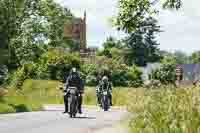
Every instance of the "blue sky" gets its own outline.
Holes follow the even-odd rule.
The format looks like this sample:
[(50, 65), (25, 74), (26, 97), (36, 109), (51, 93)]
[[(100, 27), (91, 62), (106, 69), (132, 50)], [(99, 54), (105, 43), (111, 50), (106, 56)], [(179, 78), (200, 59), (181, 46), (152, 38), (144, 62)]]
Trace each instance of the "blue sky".
[[(200, 4), (200, 0), (183, 0), (183, 6), (181, 10), (177, 11), (161, 11), (159, 18), (159, 22), (162, 27), (163, 32), (159, 35), (158, 41), (160, 42), (160, 48), (168, 51), (181, 50), (185, 52), (190, 53), (194, 51), (200, 50), (200, 10), (199, 6)], [(62, 5), (67, 7), (71, 9), (72, 13), (79, 17), (84, 15), (83, 13), (86, 9), (87, 15), (87, 41), (89, 46), (101, 46), (108, 36), (113, 36), (120, 40), (124, 35), (123, 33), (116, 30), (112, 25), (109, 20), (114, 16), (116, 16), (117, 12), (117, 0), (56, 0)]]

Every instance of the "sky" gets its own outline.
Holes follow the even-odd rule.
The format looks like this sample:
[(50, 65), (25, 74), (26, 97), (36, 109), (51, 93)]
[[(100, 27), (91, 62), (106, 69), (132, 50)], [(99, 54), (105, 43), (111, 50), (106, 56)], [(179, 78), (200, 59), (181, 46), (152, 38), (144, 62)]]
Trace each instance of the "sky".
[[(160, 24), (163, 31), (158, 37), (158, 41), (160, 44), (160, 49), (165, 50), (171, 51), (180, 50), (185, 52), (189, 54), (190, 53), (195, 51), (200, 50), (200, 10), (199, 6), (200, 4), (200, 0), (183, 0), (183, 7), (178, 11), (161, 10), (158, 18)], [(112, 36), (118, 39), (122, 38), (126, 35), (122, 32), (117, 31), (115, 27), (111, 24), (110, 19), (117, 15), (117, 4), (118, 0), (55, 0), (63, 6), (68, 7), (75, 16), (79, 17), (83, 17), (84, 11), (88, 12), (87, 13), (87, 40), (88, 46), (94, 46), (101, 47), (104, 42), (108, 36)]]

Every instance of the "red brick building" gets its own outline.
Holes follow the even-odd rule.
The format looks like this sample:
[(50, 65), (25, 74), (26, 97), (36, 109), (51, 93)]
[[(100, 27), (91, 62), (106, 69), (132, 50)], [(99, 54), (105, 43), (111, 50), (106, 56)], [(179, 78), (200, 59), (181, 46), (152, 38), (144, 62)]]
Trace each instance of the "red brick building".
[(71, 38), (79, 42), (78, 44), (80, 44), (80, 54), (82, 58), (82, 59), (84, 62), (86, 61), (90, 63), (95, 63), (95, 59), (97, 48), (88, 48), (87, 45), (87, 29), (86, 16), (86, 12), (84, 12), (84, 17), (82, 18), (75, 18), (71, 21), (73, 22), (67, 22), (64, 27), (64, 37), (69, 38)]

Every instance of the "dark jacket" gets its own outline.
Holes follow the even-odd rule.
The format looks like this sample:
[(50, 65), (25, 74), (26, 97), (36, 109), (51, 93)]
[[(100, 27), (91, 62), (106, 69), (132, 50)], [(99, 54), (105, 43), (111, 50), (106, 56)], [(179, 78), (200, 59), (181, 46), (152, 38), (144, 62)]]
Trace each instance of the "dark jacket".
[(65, 85), (65, 90), (67, 90), (69, 86), (70, 87), (77, 87), (80, 92), (83, 92), (84, 90), (84, 85), (83, 81), (80, 77), (78, 73), (71, 73), (67, 78)]

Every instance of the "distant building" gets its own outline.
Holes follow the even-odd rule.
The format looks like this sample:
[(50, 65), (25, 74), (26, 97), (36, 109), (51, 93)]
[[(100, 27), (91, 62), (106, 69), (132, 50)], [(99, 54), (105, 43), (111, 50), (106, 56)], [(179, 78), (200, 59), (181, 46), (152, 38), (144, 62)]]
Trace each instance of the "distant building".
[(183, 72), (183, 79), (181, 80), (186, 81), (191, 81), (200, 80), (200, 64), (179, 64), (181, 65), (177, 65), (182, 68)]
[(91, 62), (95, 63), (95, 59), (97, 48), (92, 47), (88, 48), (87, 45), (87, 37), (86, 32), (87, 28), (86, 19), (86, 12), (84, 12), (84, 18), (75, 18), (71, 21), (73, 22), (67, 22), (64, 27), (64, 37), (69, 38), (71, 38), (79, 42), (77, 43), (80, 44), (80, 55), (82, 59), (82, 61), (86, 61), (91, 60), (88, 62), (92, 63)]
[(64, 37), (66, 38), (70, 38), (75, 40), (79, 42), (80, 46), (80, 49), (86, 49), (87, 47), (86, 32), (86, 12), (84, 12), (84, 18), (75, 18), (71, 21), (70, 22), (66, 22), (65, 26), (64, 27)]

